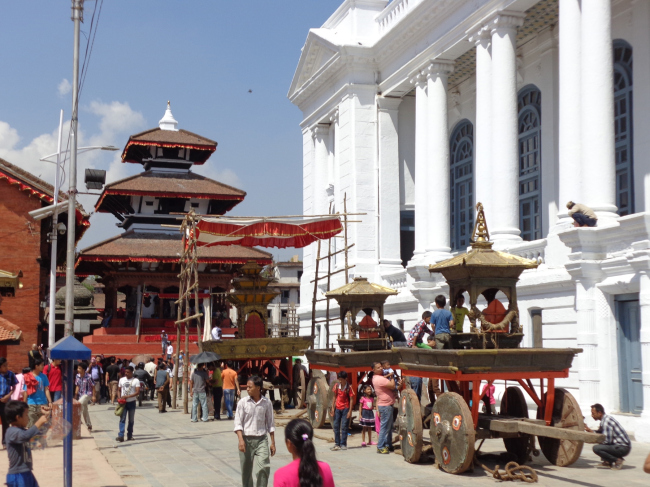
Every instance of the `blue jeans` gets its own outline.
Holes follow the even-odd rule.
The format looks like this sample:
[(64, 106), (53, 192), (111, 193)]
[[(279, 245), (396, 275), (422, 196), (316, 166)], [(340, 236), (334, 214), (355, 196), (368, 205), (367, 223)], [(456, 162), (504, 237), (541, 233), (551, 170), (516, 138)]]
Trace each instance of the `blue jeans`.
[(192, 421), (197, 421), (197, 411), (199, 402), (200, 402), (202, 411), (202, 421), (208, 421), (208, 410), (207, 397), (206, 392), (194, 392), (193, 395), (191, 418)]
[(52, 398), (53, 402), (55, 402), (60, 399), (61, 399), (62, 395), (62, 391), (54, 391), (53, 394)]
[(598, 221), (594, 219), (587, 216), (582, 213), (574, 213), (572, 216), (573, 220), (581, 226), (595, 227)]
[(422, 382), (423, 382), (421, 377), (409, 377), (409, 381), (411, 386), (411, 389), (414, 391), (417, 396), (419, 401), (421, 400), (422, 386)]
[(384, 448), (390, 448), (392, 445), (393, 412), (393, 405), (389, 406), (378, 406), (378, 410), (380, 417), (380, 430), (377, 448), (379, 449)]
[(128, 413), (128, 420), (127, 437), (130, 438), (133, 436), (133, 429), (136, 404), (137, 401), (133, 401), (129, 402), (126, 402), (124, 410), (120, 418), (119, 426), (119, 430), (118, 437), (123, 438), (124, 436), (126, 419)]
[(233, 418), (233, 409), (235, 394), (235, 389), (223, 389), (224, 396), (228, 419)]
[(26, 472), (15, 474), (7, 474), (6, 479), (6, 485), (9, 487), (38, 487), (38, 484), (31, 470), (30, 472)]
[(347, 446), (349, 420), (347, 416), (349, 408), (343, 409), (335, 409), (333, 424), (334, 433), (335, 437), (335, 446)]

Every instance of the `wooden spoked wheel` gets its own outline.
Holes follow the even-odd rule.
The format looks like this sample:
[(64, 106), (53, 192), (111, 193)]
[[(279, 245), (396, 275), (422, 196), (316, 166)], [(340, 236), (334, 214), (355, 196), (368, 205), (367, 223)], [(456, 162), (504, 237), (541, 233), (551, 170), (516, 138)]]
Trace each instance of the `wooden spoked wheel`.
[[(558, 428), (579, 431), (584, 431), (584, 419), (577, 401), (569, 392), (562, 388), (556, 388), (551, 426)], [(578, 440), (558, 439), (538, 436), (538, 439), (541, 449), (545, 457), (553, 464), (559, 466), (568, 466), (577, 461), (580, 456), (584, 443)], [(544, 410), (539, 407), (537, 416), (540, 420), (544, 418)]]
[[(500, 415), (503, 415), (520, 418), (528, 418), (528, 409), (523, 391), (518, 387), (508, 387), (505, 392), (501, 402)], [(503, 439), (507, 452), (517, 457), (516, 461), (520, 464), (524, 464), (528, 460), (530, 452), (530, 435), (526, 434), (520, 434), (520, 436), (515, 438), (505, 438)]]
[(335, 386), (337, 382), (333, 382), (330, 387), (328, 392), (327, 399), (327, 409), (326, 414), (330, 424), (333, 425), (334, 423), (334, 418), (331, 414), (331, 411), (333, 407), (335, 399), (334, 390), (334, 386)]
[(397, 419), (399, 430), (399, 436), (401, 444), (401, 449), (404, 459), (410, 463), (416, 463), (419, 459), (422, 451), (423, 443), (423, 429), (420, 403), (415, 392), (411, 389), (406, 389), (402, 392), (399, 404), (399, 411)]
[(294, 404), (297, 409), (301, 409), (305, 402), (307, 393), (306, 382), (306, 375), (304, 370), (300, 368), (298, 376), (293, 376), (293, 394)]
[(309, 421), (314, 429), (320, 428), (324, 425), (327, 416), (328, 396), (328, 386), (325, 378), (321, 376), (322, 377), (313, 377), (308, 384), (308, 389), (309, 393), (306, 398)]
[(470, 409), (461, 395), (449, 392), (441, 395), (436, 401), (433, 407), (430, 434), (433, 450), (436, 458), (436, 462), (444, 471), (454, 474), (459, 474), (465, 471), (471, 466), (474, 455), (475, 430)]

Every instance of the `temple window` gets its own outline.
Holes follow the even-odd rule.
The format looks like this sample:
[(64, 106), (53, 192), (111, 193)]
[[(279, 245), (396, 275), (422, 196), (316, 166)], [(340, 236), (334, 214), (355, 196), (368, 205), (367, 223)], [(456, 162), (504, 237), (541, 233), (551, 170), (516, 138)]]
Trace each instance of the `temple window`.
[(523, 240), (530, 241), (542, 238), (541, 184), (541, 92), (537, 87), (531, 85), (524, 88), (519, 92), (518, 99), (519, 163), (519, 209), (520, 229)]
[(463, 120), (456, 125), (450, 140), (450, 169), (451, 173), (450, 182), (450, 230), (451, 240), (450, 245), (452, 250), (463, 249), (469, 245), (473, 229), (474, 217), (473, 178), (473, 124), (467, 120)]
[(616, 174), (616, 204), (618, 208), (618, 214), (622, 216), (634, 213), (633, 147), (633, 127), (632, 123), (633, 81), (632, 70), (633, 66), (632, 47), (626, 42), (622, 40), (615, 40), (613, 44), (614, 54), (614, 98), (615, 148)]

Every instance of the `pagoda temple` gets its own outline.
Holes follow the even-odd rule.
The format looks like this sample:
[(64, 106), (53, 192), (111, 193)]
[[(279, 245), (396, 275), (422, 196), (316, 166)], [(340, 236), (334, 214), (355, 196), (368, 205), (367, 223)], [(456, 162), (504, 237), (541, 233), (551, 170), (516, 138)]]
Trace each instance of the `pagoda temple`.
[[(167, 110), (158, 127), (131, 136), (122, 153), (122, 163), (142, 164), (144, 172), (106, 185), (95, 207), (95, 212), (110, 213), (117, 218), (123, 233), (82, 250), (77, 261), (76, 275), (99, 275), (105, 287), (105, 317), (111, 316), (108, 327), (96, 329), (93, 336), (84, 337), (84, 343), (97, 353), (127, 357), (136, 353), (160, 353), (159, 335), (162, 330), (174, 333), (177, 316), (174, 302), (178, 297), (178, 279), (181, 238), (178, 228), (185, 213), (192, 209), (198, 214), (223, 215), (243, 200), (246, 195), (244, 191), (192, 172), (192, 166), (205, 164), (217, 147), (217, 142), (179, 128), (168, 103)], [(206, 327), (210, 327), (212, 315), (227, 313), (230, 306), (225, 297), (233, 277), (242, 266), (251, 261), (263, 266), (271, 263), (272, 255), (259, 249), (236, 246), (200, 247), (198, 251), (200, 294)], [(126, 304), (118, 308), (118, 292), (126, 294)], [(151, 350), (142, 349), (147, 343)]]

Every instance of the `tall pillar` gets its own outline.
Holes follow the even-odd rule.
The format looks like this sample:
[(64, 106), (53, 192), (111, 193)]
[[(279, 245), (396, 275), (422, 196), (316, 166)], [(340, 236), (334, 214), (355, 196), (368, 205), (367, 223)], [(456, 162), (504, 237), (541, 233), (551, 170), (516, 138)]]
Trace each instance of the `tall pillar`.
[(577, 341), (577, 347), (583, 349), (582, 353), (578, 355), (578, 361), (579, 367), (578, 371), (580, 398), (579, 402), (583, 408), (591, 404), (601, 401), (600, 394), (600, 374), (598, 364), (598, 336), (596, 324), (596, 297), (597, 289), (595, 280), (587, 277), (576, 278)]
[(637, 441), (650, 442), (650, 270), (642, 270), (639, 272), (640, 280), (640, 292), (639, 296), (640, 314), (640, 334), (642, 366), (643, 402), (644, 408), (641, 416), (644, 426), (636, 429), (635, 434)]
[(520, 241), (519, 216), (518, 124), (516, 42), (517, 27), (523, 24), (524, 13), (519, 12), (501, 11), (490, 21), (492, 50), (492, 187), (492, 203), (490, 231), (493, 241)]
[(424, 69), (427, 77), (428, 105), (427, 115), (428, 119), (428, 166), (429, 176), (427, 184), (435, 181), (435, 190), (427, 192), (427, 213), (426, 262), (431, 263), (438, 262), (451, 257), (450, 250), (450, 163), (448, 117), (447, 94), (447, 83), (449, 74), (453, 72), (453, 61), (437, 60)]
[(413, 261), (422, 260), (426, 249), (427, 226), (428, 222), (427, 211), (427, 202), (430, 191), (427, 153), (428, 149), (428, 140), (427, 112), (428, 108), (427, 91), (427, 81), (424, 75), (418, 73), (411, 82), (416, 86), (415, 142), (415, 245)]
[(402, 271), (400, 249), (400, 198), (399, 187), (396, 183), (399, 179), (398, 123), (398, 108), (402, 100), (401, 98), (390, 98), (377, 96), (378, 122), (378, 142), (379, 190), (378, 194), (379, 216), (379, 262), (381, 275)]
[(583, 202), (583, 197), (581, 183), (583, 179), (581, 168), (581, 149), (582, 145), (581, 131), (581, 21), (580, 0), (560, 0), (559, 7), (559, 181), (558, 224), (562, 224), (572, 221), (568, 216), (567, 201)]
[(314, 141), (314, 164), (313, 168), (314, 182), (313, 193), (314, 195), (313, 208), (313, 214), (326, 214), (328, 209), (327, 206), (328, 169), (329, 163), (329, 152), (328, 145), (330, 138), (330, 124), (318, 124), (312, 130), (312, 134)]
[(613, 80), (613, 60), (611, 26), (611, 0), (590, 0), (581, 2), (582, 13), (581, 26), (581, 83), (582, 91), (581, 106), (582, 116), (581, 121), (582, 159), (581, 168), (582, 196), (585, 203), (597, 212), (600, 226), (616, 218), (616, 203), (614, 127)]
[(474, 42), (476, 46), (476, 120), (474, 134), (475, 147), (474, 152), (475, 163), (474, 182), (476, 202), (481, 202), (492, 220), (493, 209), (492, 198), (494, 191), (491, 172), (492, 148), (492, 62), (490, 29), (482, 27), (470, 37), (470, 41)]

